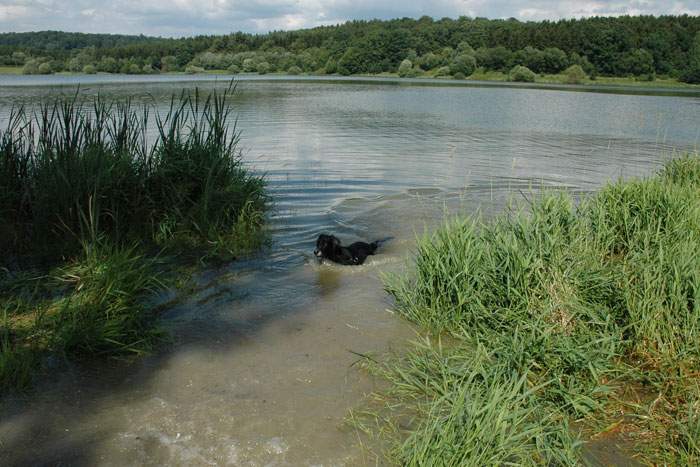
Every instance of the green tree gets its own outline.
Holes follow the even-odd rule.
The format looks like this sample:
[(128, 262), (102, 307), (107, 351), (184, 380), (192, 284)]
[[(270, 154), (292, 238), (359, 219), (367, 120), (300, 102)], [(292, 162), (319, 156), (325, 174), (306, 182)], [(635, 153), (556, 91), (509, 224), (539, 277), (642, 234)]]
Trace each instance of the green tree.
[(569, 66), (569, 61), (565, 52), (557, 48), (550, 47), (545, 49), (542, 53), (543, 61), (543, 68), (538, 72), (557, 74)]
[(508, 69), (513, 59), (513, 55), (511, 51), (502, 46), (490, 48), (484, 48), (484, 47), (477, 49), (475, 57), (479, 65), (489, 70), (495, 70), (499, 71)]
[(349, 47), (338, 62), (338, 72), (343, 75), (348, 75), (360, 73), (364, 71), (364, 65), (363, 60), (364, 56), (361, 50), (357, 47)]
[(472, 55), (472, 57), (475, 53), (475, 51), (469, 43), (465, 41), (463, 41), (458, 44), (457, 49), (458, 54), (463, 54)]
[(176, 57), (172, 55), (168, 55), (161, 58), (160, 63), (161, 61), (161, 71), (166, 72), (171, 72), (180, 71), (181, 69)]
[(97, 69), (102, 72), (111, 73), (115, 73), (119, 72), (119, 64), (117, 60), (112, 57), (105, 56), (98, 62)]
[(544, 71), (546, 62), (544, 52), (536, 48), (527, 45), (526, 47), (514, 53), (513, 58), (513, 62), (517, 65), (522, 65), (536, 72), (540, 72)]
[(453, 61), (450, 65), (450, 70), (453, 75), (460, 73), (466, 76), (473, 74), (477, 67), (477, 63), (475, 58), (471, 55), (466, 54), (462, 54), (455, 57)]
[(583, 57), (574, 51), (569, 58), (569, 63), (573, 65), (579, 65), (586, 74), (591, 76), (591, 77), (595, 75), (595, 68), (591, 62), (584, 55)]
[(681, 80), (687, 83), (696, 84), (700, 84), (700, 30), (696, 35), (688, 55), (688, 65), (681, 75)]
[(16, 51), (12, 53), (11, 58), (14, 65), (24, 65), (28, 59), (27, 55), (23, 52), (19, 51)]
[(421, 69), (428, 71), (440, 66), (442, 59), (441, 57), (431, 52), (428, 52), (420, 57), (418, 60), (418, 64)]
[(624, 55), (619, 67), (621, 73), (631, 75), (644, 75), (653, 74), (655, 71), (653, 60), (653, 56), (647, 51), (643, 49), (636, 49)]

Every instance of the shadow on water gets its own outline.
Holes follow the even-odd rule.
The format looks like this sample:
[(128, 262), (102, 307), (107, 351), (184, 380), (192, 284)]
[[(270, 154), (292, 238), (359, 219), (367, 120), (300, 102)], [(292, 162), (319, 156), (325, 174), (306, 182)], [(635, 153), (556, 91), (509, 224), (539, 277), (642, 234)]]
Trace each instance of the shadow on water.
[[(226, 417), (232, 406), (274, 404), (287, 396), (272, 388), (261, 388), (254, 382), (238, 384), (235, 380), (249, 374), (253, 379), (267, 377), (266, 384), (274, 384), (276, 375), (263, 370), (262, 374), (245, 367), (270, 363), (250, 360), (252, 348), (255, 353), (269, 351), (288, 335), (301, 333), (306, 323), (306, 312), (319, 306), (317, 297), (332, 297), (342, 286), (342, 271), (320, 269), (295, 280), (286, 275), (267, 271), (235, 273), (235, 280), (226, 274), (211, 273), (215, 278), (187, 302), (177, 306), (164, 316), (166, 326), (173, 336), (173, 343), (158, 354), (134, 363), (111, 361), (87, 362), (56, 368), (58, 372), (40, 380), (33, 395), (5, 399), (1, 405), (0, 440), (0, 464), (4, 466), (45, 465), (77, 465), (149, 463), (203, 464), (211, 462), (222, 463), (246, 460), (256, 465), (280, 458), (293, 442), (285, 438), (286, 431), (268, 427), (274, 436), (264, 437), (262, 428), (260, 441), (239, 436), (240, 423)], [(248, 409), (241, 411), (246, 417), (259, 417), (265, 409)], [(298, 355), (280, 359), (280, 365), (298, 365)], [(274, 320), (276, 328), (271, 334), (279, 340), (271, 343), (264, 334)], [(223, 356), (246, 359), (227, 366)], [(302, 346), (290, 345), (287, 350), (297, 353)], [(350, 372), (350, 357), (343, 362), (345, 371)], [(335, 420), (326, 428), (333, 429), (343, 420)], [(238, 372), (229, 376), (221, 375), (222, 371)], [(189, 411), (181, 404), (193, 404)], [(201, 433), (208, 426), (211, 433)], [(351, 378), (364, 379), (357, 374)]]

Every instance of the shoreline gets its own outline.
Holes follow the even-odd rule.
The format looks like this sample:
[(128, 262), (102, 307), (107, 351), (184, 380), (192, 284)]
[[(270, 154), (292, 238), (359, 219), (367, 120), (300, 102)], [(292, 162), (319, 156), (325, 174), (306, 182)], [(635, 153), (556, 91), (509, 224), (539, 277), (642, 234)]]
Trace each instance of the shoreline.
[[(469, 78), (462, 80), (429, 76), (410, 78), (401, 78), (395, 73), (344, 75), (305, 74), (291, 75), (284, 73), (271, 73), (267, 74), (249, 73), (231, 74), (222, 70), (211, 70), (204, 73), (191, 74), (183, 72), (174, 72), (154, 74), (123, 74), (101, 73), (91, 74), (64, 72), (47, 75), (24, 75), (20, 73), (3, 73), (0, 67), (0, 78), (21, 78), (19, 83), (1, 83), (6, 87), (63, 86), (69, 86), (81, 84), (123, 84), (176, 81), (207, 82), (233, 79), (237, 81), (286, 82), (356, 83), (370, 83), (390, 85), (419, 86), (469, 87), (484, 88), (492, 87), (501, 88), (556, 90), (563, 91), (644, 95), (700, 97), (700, 86), (666, 80), (647, 82), (639, 82), (617, 77), (600, 77), (596, 80), (578, 84), (557, 83), (558, 75), (546, 75), (538, 81), (530, 83), (506, 81), (501, 75), (491, 77), (479, 75), (477, 80)], [(70, 78), (87, 77), (85, 81), (71, 81)]]

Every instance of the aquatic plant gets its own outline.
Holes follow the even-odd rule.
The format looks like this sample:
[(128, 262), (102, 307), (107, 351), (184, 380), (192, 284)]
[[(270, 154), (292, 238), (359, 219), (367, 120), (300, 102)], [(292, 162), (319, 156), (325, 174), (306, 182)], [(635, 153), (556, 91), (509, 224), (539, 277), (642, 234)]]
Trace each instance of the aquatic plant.
[[(41, 105), (34, 113), (22, 108), (13, 109), (6, 129), (0, 132), (0, 221), (0, 249), (19, 255), (63, 257), (79, 250), (82, 242), (104, 235), (113, 242), (144, 241), (170, 247), (185, 244), (189, 247), (207, 249), (216, 239), (227, 238), (229, 250), (234, 254), (242, 252), (230, 234), (240, 227), (239, 216), (245, 211), (251, 224), (250, 234), (258, 238), (267, 201), (262, 178), (254, 175), (243, 165), (237, 147), (239, 135), (232, 117), (228, 89), (221, 93), (215, 91), (204, 97), (197, 91), (172, 98), (169, 110), (165, 115), (155, 114), (156, 138), (149, 138), (148, 132), (152, 109), (150, 105), (136, 106), (129, 101), (107, 102), (100, 98), (87, 102), (77, 95)], [(240, 244), (252, 244), (247, 237)]]
[[(403, 465), (431, 465), (446, 457), (463, 464), (540, 463), (574, 463), (577, 443), (566, 433), (557, 432), (556, 441), (539, 439), (570, 418), (604, 417), (604, 408), (624, 383), (649, 387), (675, 404), (686, 399), (700, 368), (700, 158), (689, 156), (668, 162), (656, 177), (612, 183), (593, 196), (576, 203), (568, 193), (545, 193), (524, 203), (521, 209), (487, 222), (480, 219), (456, 219), (419, 240), (412, 274), (386, 276), (386, 289), (395, 299), (398, 313), (435, 334), (448, 334), (454, 343), (446, 351), (429, 340), (403, 358), (389, 363), (379, 371), (393, 383), (391, 405), (402, 407), (397, 413), (418, 413), (407, 434), (398, 436), (392, 456)], [(672, 424), (673, 415), (656, 413), (655, 421), (672, 436), (655, 438), (656, 446), (664, 460), (673, 455), (698, 456), (692, 439), (697, 427), (697, 405), (693, 405), (685, 423)], [(504, 419), (534, 435), (526, 440), (514, 436), (496, 437), (510, 432), (497, 426)], [(476, 439), (488, 440), (483, 451), (474, 450)], [(471, 422), (488, 413), (482, 423)], [(677, 448), (666, 439), (676, 439)]]
[(237, 148), (239, 138), (228, 99), (233, 88), (203, 96), (197, 91), (172, 97), (168, 112), (152, 116), (151, 105), (136, 106), (129, 102), (83, 101), (78, 95), (41, 105), (33, 112), (17, 107), (11, 112), (7, 129), (0, 132), (0, 305), (0, 389), (21, 389), (29, 386), (45, 353), (72, 355), (111, 355), (138, 354), (148, 351), (162, 335), (156, 325), (152, 298), (163, 286), (164, 267), (156, 251), (226, 259), (257, 249), (265, 240), (264, 223), (268, 200), (262, 177), (254, 175), (244, 166)]

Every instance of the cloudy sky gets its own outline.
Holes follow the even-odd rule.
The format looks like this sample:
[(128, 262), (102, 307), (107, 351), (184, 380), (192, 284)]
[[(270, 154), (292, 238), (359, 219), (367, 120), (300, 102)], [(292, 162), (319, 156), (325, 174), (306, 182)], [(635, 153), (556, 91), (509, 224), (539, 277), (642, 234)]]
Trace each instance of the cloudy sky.
[(682, 14), (700, 15), (700, 0), (566, 0), (560, 1), (544, 0), (281, 0), (0, 0), (0, 32), (16, 31), (53, 30), (180, 36), (202, 34), (220, 34), (234, 31), (259, 32), (283, 29), (295, 29), (342, 22), (351, 19), (360, 19), (432, 16), (436, 18), (466, 16), (496, 18), (514, 17), (523, 20), (553, 19), (599, 15)]

